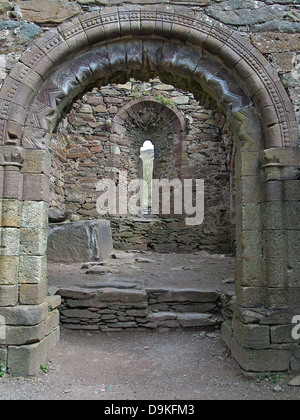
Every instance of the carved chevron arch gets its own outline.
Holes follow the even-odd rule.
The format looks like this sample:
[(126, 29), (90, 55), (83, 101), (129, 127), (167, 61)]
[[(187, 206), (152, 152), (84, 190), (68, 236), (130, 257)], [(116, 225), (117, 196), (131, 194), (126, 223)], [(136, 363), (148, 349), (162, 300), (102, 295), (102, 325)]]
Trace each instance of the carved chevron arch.
[(189, 11), (185, 8), (158, 6), (149, 6), (108, 7), (103, 10), (81, 15), (49, 31), (35, 42), (23, 56), (7, 78), (0, 92), (0, 144), (17, 146), (22, 143), (24, 147), (46, 147), (47, 137), (64, 106), (72, 101), (77, 94), (98, 78), (105, 78), (108, 69), (113, 73), (120, 71), (146, 68), (150, 70), (166, 70), (189, 77), (192, 85), (195, 80), (210, 94), (224, 102), (224, 108), (233, 114), (241, 112), (254, 104), (260, 118), (265, 138), (265, 147), (298, 146), (298, 130), (292, 105), (276, 73), (260, 53), (244, 38), (230, 29), (196, 12)]

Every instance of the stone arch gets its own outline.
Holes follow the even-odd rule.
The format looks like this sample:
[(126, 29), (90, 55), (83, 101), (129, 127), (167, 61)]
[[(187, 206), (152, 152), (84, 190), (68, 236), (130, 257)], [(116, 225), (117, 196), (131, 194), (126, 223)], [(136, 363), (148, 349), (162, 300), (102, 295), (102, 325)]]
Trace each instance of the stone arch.
[[(77, 90), (81, 91), (89, 83), (107, 75), (106, 68), (114, 72), (129, 69), (139, 68), (144, 65), (153, 66), (155, 59), (160, 59), (161, 65), (165, 68), (173, 66), (184, 73), (188, 71), (206, 81), (205, 86), (211, 93), (218, 92), (216, 96), (220, 102), (229, 100), (233, 110), (240, 110), (235, 106), (239, 96), (230, 82), (238, 81), (251, 97), (259, 112), (264, 129), (267, 147), (298, 146), (297, 126), (290, 101), (278, 77), (270, 65), (250, 43), (232, 30), (196, 12), (191, 12), (181, 8), (173, 8), (155, 7), (151, 8), (130, 6), (125, 9), (119, 8), (107, 8), (103, 11), (88, 13), (71, 20), (50, 31), (35, 42), (33, 46), (24, 54), (19, 63), (7, 78), (1, 91), (1, 144), (9, 144), (18, 145), (21, 141), (23, 125), (32, 118), (36, 120), (34, 126), (40, 125), (44, 129), (46, 118), (59, 110), (58, 104), (63, 106)], [(173, 51), (162, 45), (162, 50), (154, 52), (145, 37), (150, 38), (150, 45), (153, 39), (170, 40), (177, 43)], [(144, 42), (129, 42), (130, 50), (123, 44), (113, 44), (112, 40), (125, 39), (129, 37), (140, 38)], [(84, 57), (84, 52), (108, 40), (108, 48), (102, 48), (98, 51), (90, 52), (88, 57)], [(67, 61), (71, 66), (64, 66), (55, 82), (51, 76), (53, 70)], [(49, 86), (40, 89), (46, 81)], [(30, 107), (31, 111), (28, 121), (27, 113)], [(225, 77), (230, 72), (233, 77)], [(179, 49), (183, 44), (184, 50)]]
[[(165, 81), (170, 77), (196, 94), (200, 99), (210, 97), (229, 119), (236, 138), (237, 156), (237, 227), (240, 233), (237, 246), (238, 278), (236, 287), (237, 297), (233, 327), (224, 329), (224, 336), (243, 369), (253, 371), (269, 370), (271, 352), (278, 362), (271, 370), (286, 370), (290, 365), (291, 357), (296, 357), (291, 347), (283, 352), (270, 343), (270, 325), (274, 325), (274, 319), (270, 320), (272, 308), (284, 309), (287, 317), (297, 306), (297, 286), (290, 273), (298, 260), (291, 234), (293, 227), (289, 226), (289, 234), (282, 216), (276, 218), (273, 214), (274, 203), (281, 207), (281, 201), (294, 184), (282, 182), (297, 181), (297, 168), (299, 164), (298, 131), (292, 105), (277, 75), (264, 57), (245, 39), (234, 31), (198, 13), (179, 7), (150, 6), (107, 7), (102, 10), (81, 15), (47, 32), (30, 47), (7, 77), (0, 92), (0, 170), (2, 206), (1, 225), (2, 229), (1, 282), (8, 296), (0, 314), (10, 320), (15, 329), (30, 325), (38, 326), (35, 339), (26, 337), (17, 343), (8, 339), (2, 340), (11, 373), (21, 374), (34, 371), (46, 355), (51, 342), (55, 341), (50, 333), (43, 330), (45, 321), (50, 322), (45, 302), (46, 278), (45, 256), (47, 224), (47, 194), (49, 190), (49, 156), (47, 152), (49, 138), (64, 108), (86, 89), (98, 83), (106, 83), (114, 78), (126, 78), (137, 71), (145, 77), (158, 72)], [(259, 343), (259, 353), (253, 351), (253, 340), (263, 334), (263, 344)], [(282, 250), (278, 270), (274, 275), (274, 255), (278, 255), (278, 249)], [(24, 367), (13, 365), (24, 349)], [(250, 321), (245, 319), (244, 308), (256, 310)], [(258, 312), (266, 318), (263, 327), (255, 316)], [(284, 244), (292, 251), (286, 256)], [(293, 260), (286, 269), (292, 255)]]
[[(154, 145), (158, 154), (161, 147), (165, 147), (170, 148), (172, 143), (175, 152), (169, 156), (169, 160), (171, 159), (175, 162), (174, 165), (177, 170), (176, 178), (181, 176), (181, 168), (185, 163), (187, 158), (185, 148), (186, 122), (183, 116), (177, 109), (172, 107), (157, 100), (157, 98), (150, 96), (145, 96), (138, 99), (135, 99), (126, 104), (123, 108), (119, 110), (114, 119), (111, 130), (111, 139), (112, 143), (121, 143), (127, 140), (124, 138), (130, 136), (129, 129), (140, 131), (140, 141), (145, 140), (149, 137)], [(154, 132), (152, 128), (139, 121), (141, 117), (140, 113), (150, 113), (157, 128)], [(156, 167), (154, 170), (154, 178), (157, 171), (160, 172), (158, 167), (160, 158), (156, 155)], [(159, 179), (163, 174), (159, 173), (157, 176)], [(167, 142), (164, 146), (159, 144), (163, 142)], [(159, 126), (161, 132), (157, 133)], [(139, 127), (140, 124), (144, 126)]]

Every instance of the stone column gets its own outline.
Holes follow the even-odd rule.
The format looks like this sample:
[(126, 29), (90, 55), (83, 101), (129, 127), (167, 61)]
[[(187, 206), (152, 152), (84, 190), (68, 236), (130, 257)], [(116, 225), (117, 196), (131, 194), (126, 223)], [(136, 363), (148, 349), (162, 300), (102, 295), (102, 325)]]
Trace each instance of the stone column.
[[(241, 285), (237, 284), (237, 301), (233, 306), (234, 315), (232, 323), (223, 324), (223, 337), (231, 349), (232, 353), (244, 371), (258, 373), (258, 372), (299, 370), (300, 364), (299, 340), (295, 340), (292, 335), (293, 324), (292, 320), (295, 315), (300, 313), (300, 282), (299, 278), (300, 254), (300, 154), (299, 148), (274, 148), (261, 152), (261, 180), (263, 189), (262, 216), (257, 222), (262, 224), (262, 252), (261, 261), (257, 260), (257, 267), (247, 268), (242, 277), (242, 281), (246, 281), (246, 274), (254, 287), (248, 287), (248, 294), (244, 300), (245, 287), (240, 291)], [(247, 224), (246, 215), (241, 219)], [(251, 216), (249, 220), (253, 222), (256, 219)], [(252, 245), (247, 239), (247, 247)]]
[(1, 149), (0, 172), (2, 187), (1, 212), (1, 244), (0, 267), (0, 314), (2, 326), (0, 340), (0, 361), (5, 364), (9, 373), (19, 375), (29, 375), (37, 373), (41, 364), (45, 363), (49, 351), (58, 340), (59, 330), (58, 324), (59, 318), (57, 307), (59, 300), (50, 307), (47, 302), (47, 264), (46, 260), (48, 215), (47, 195), (49, 194), (49, 185), (47, 173), (50, 169), (50, 160), (47, 152), (38, 150), (26, 150), (19, 148), (6, 146)]

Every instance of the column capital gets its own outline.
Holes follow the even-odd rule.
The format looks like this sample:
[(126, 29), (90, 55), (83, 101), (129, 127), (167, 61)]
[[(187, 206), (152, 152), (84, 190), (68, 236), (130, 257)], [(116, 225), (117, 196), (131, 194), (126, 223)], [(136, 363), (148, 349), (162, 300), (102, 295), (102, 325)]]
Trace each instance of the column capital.
[(23, 165), (25, 155), (24, 153), (24, 149), (19, 147), (11, 146), (2, 146), (0, 149), (0, 166), (9, 167), (15, 167), (20, 169)]
[(264, 173), (265, 177), (265, 181), (276, 181), (274, 180), (283, 181), (297, 179), (299, 179), (300, 175), (300, 148), (288, 147), (282, 147), (278, 148), (273, 148), (262, 151), (260, 155), (260, 159)]

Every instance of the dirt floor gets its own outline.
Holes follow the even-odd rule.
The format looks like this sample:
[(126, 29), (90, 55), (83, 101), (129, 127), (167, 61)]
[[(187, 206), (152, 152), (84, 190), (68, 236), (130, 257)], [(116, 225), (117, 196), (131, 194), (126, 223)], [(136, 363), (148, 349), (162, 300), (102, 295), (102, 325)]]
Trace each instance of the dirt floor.
[[(194, 403), (199, 416), (199, 400), (300, 400), (300, 388), (289, 385), (290, 380), (297, 376), (288, 374), (264, 376), (257, 378), (245, 378), (236, 362), (232, 359), (223, 342), (219, 331), (211, 332), (192, 330), (169, 330), (165, 328), (149, 332), (139, 331), (103, 332), (72, 331), (62, 328), (60, 341), (52, 351), (46, 366), (50, 370), (46, 373), (42, 371), (35, 377), (27, 378), (13, 378), (5, 375), (0, 382), (0, 400), (101, 400), (106, 406), (114, 402), (131, 400), (137, 403), (144, 399), (150, 403), (163, 400), (178, 404), (182, 401)], [(93, 266), (81, 263), (69, 265), (49, 264), (49, 288), (53, 292), (63, 286), (94, 284), (100, 287), (113, 285), (117, 287), (158, 287), (193, 288), (234, 292), (235, 259), (231, 257), (211, 255), (203, 252), (195, 254), (163, 254), (132, 252), (127, 253), (117, 251), (105, 264)], [(86, 274), (86, 270), (101, 267), (108, 268), (105, 274)]]
[[(148, 251), (115, 251), (105, 263), (91, 263), (85, 262), (66, 265), (59, 263), (49, 263), (49, 288), (53, 293), (56, 288), (71, 286), (95, 286), (153, 288), (159, 287), (182, 288), (195, 288), (203, 290), (234, 291), (235, 258), (224, 255), (211, 255), (204, 251), (189, 254), (159, 253)], [(98, 269), (103, 269), (103, 273), (99, 274)], [(95, 273), (86, 273), (91, 271)]]
[(224, 346), (219, 332), (207, 333), (192, 331), (182, 331), (95, 333), (62, 329), (61, 340), (52, 351), (48, 363), (49, 373), (42, 372), (34, 378), (4, 378), (0, 383), (0, 400), (96, 400), (116, 402), (137, 401), (145, 400), (149, 403), (161, 400), (172, 401), (173, 404), (179, 404), (181, 400), (191, 402), (203, 400), (300, 400), (300, 388), (288, 386), (288, 382), (296, 375), (285, 375), (248, 379), (241, 375), (241, 371)]

